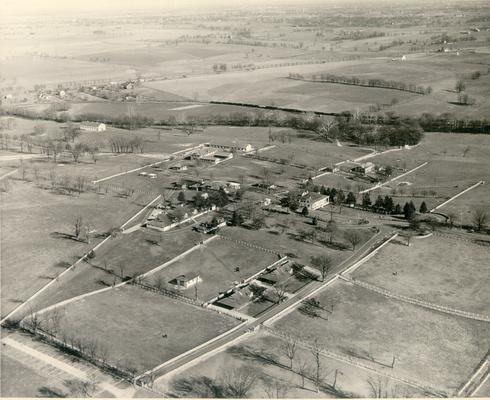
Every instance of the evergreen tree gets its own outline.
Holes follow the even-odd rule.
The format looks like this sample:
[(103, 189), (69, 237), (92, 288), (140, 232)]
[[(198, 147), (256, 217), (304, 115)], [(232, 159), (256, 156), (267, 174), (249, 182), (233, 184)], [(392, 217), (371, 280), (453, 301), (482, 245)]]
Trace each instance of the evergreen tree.
[(339, 189), (336, 194), (335, 197), (335, 203), (337, 204), (341, 204), (345, 202), (345, 195), (342, 189)]
[(322, 185), (320, 189), (320, 193), (323, 195), (329, 195), (329, 191), (328, 193), (326, 188), (325, 187), (325, 186)]
[(409, 203), (405, 203), (404, 207), (403, 208), (403, 212), (406, 220), (412, 220), (415, 215), (415, 208), (412, 201)]
[(427, 205), (426, 204), (424, 200), (421, 205), (419, 210), (421, 214), (422, 213), (427, 213), (428, 211)]
[(375, 202), (374, 206), (377, 211), (384, 209), (384, 203), (383, 199), (379, 194)]
[(317, 217), (313, 217), (312, 220), (312, 225), (316, 226), (318, 225), (318, 221)]
[(402, 213), (402, 209), (399, 203), (397, 203), (394, 210), (394, 214), (400, 214)]
[(353, 192), (349, 192), (346, 199), (346, 203), (349, 204), (356, 204), (356, 197)]
[(368, 192), (367, 192), (363, 194), (362, 202), (362, 206), (365, 208), (369, 208), (370, 207), (372, 203), (371, 202), (370, 196)]
[(308, 216), (309, 214), (308, 208), (305, 206), (304, 208), (303, 206), (302, 212), (301, 212), (303, 216)]
[(240, 226), (243, 222), (243, 218), (241, 214), (237, 211), (235, 210), (233, 213), (231, 221), (231, 225), (234, 226)]
[(390, 214), (391, 214), (394, 208), (394, 204), (393, 200), (390, 196), (386, 195), (384, 199), (383, 206), (386, 212)]
[(185, 201), (185, 196), (183, 192), (181, 191), (178, 196), (177, 199), (180, 203), (184, 203)]

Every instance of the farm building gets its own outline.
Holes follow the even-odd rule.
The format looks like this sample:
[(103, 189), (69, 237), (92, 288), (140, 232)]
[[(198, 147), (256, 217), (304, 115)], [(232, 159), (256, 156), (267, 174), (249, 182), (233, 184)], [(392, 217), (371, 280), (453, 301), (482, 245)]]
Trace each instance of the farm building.
[(224, 189), (227, 193), (230, 191), (235, 191), (239, 190), (241, 186), (240, 183), (231, 181), (215, 181), (211, 182), (211, 188), (215, 190)]
[(342, 164), (340, 169), (345, 172), (364, 175), (374, 171), (375, 167), (375, 164), (371, 162), (357, 163), (359, 162), (348, 162), (343, 164)]
[(184, 275), (180, 275), (169, 282), (169, 283), (173, 284), (176, 289), (187, 289), (194, 286), (200, 282), (201, 282), (201, 280), (199, 274), (195, 273), (191, 273), (191, 274)]
[(207, 163), (216, 164), (220, 163), (233, 158), (233, 153), (225, 152), (216, 152), (208, 154), (207, 154), (199, 158), (202, 161)]
[(106, 126), (104, 123), (88, 122), (82, 122), (80, 125), (80, 129), (83, 131), (99, 132), (103, 132), (106, 131)]
[(253, 146), (250, 144), (244, 144), (233, 142), (231, 143), (227, 143), (222, 142), (218, 143), (207, 143), (206, 146), (208, 147), (220, 149), (233, 152), (235, 151), (246, 152), (250, 152), (254, 150)]
[(175, 165), (168, 168), (171, 170), (180, 171), (185, 171), (189, 168), (185, 165)]
[(321, 195), (317, 193), (310, 193), (306, 192), (305, 194), (301, 196), (299, 203), (300, 204), (299, 208), (300, 210), (305, 207), (310, 210), (316, 210), (325, 206), (329, 204), (329, 196)]

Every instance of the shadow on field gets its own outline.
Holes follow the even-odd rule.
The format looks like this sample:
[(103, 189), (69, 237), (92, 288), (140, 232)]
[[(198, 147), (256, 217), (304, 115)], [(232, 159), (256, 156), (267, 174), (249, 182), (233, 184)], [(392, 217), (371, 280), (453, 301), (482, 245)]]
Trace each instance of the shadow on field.
[(206, 376), (193, 376), (191, 377), (185, 377), (173, 381), (171, 385), (172, 393), (166, 393), (166, 397), (178, 398), (183, 397), (208, 398), (224, 398), (228, 397), (226, 389), (216, 381)]
[(249, 348), (248, 346), (240, 345), (232, 346), (226, 351), (233, 356), (241, 360), (245, 360), (254, 361), (266, 365), (273, 365), (283, 367), (285, 366), (279, 362), (274, 354), (261, 350), (261, 351)]
[(63, 398), (67, 397), (65, 394), (60, 391), (56, 389), (44, 386), (38, 389), (38, 397), (42, 397), (59, 398)]

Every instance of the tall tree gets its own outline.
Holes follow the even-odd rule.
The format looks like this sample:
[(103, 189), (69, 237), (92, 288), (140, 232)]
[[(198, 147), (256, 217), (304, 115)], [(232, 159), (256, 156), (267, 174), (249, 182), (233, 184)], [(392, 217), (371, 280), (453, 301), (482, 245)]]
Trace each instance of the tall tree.
[(324, 281), (331, 269), (333, 264), (332, 260), (329, 256), (323, 255), (319, 256), (317, 256), (311, 257), (311, 264), (320, 271), (321, 276), (321, 280)]

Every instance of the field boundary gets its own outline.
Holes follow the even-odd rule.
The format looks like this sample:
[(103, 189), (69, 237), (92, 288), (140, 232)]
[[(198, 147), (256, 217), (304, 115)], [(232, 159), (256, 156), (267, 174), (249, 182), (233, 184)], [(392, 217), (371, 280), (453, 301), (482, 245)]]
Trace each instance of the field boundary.
[(476, 313), (473, 313), (456, 309), (449, 307), (436, 304), (402, 295), (393, 292), (365, 282), (344, 276), (340, 276), (341, 279), (354, 285), (359, 286), (382, 295), (388, 298), (391, 298), (403, 302), (429, 309), (444, 313), (479, 321), (490, 322), (490, 317)]
[[(49, 287), (70, 271), (73, 271), (79, 263), (85, 260), (91, 252), (95, 252), (97, 250), (112, 237), (108, 236), (90, 250), (88, 251), (68, 268), (42, 287), (31, 296), (5, 316), (5, 317), (0, 320), (0, 325), (9, 319), (15, 313), (26, 305), (26, 304), (34, 299), (43, 292)], [(130, 222), (136, 216), (132, 215), (123, 225), (123, 226)], [(136, 214), (140, 214), (141, 210), (136, 213)], [(150, 204), (154, 201), (154, 199)]]
[(382, 183), (379, 183), (372, 187), (361, 191), (358, 193), (361, 194), (366, 193), (375, 190), (384, 186), (401, 178), (407, 175), (412, 173), (420, 168), (421, 168), (428, 164), (430, 162), (426, 161), (425, 162), (408, 171), (389, 180)]
[(259, 246), (243, 240), (240, 240), (236, 239), (220, 234), (215, 235), (221, 239), (231, 241), (239, 245), (240, 245), (251, 248), (260, 250), (264, 252), (276, 255), (279, 255), (279, 253), (270, 249)]
[(146, 376), (151, 375), (157, 373), (161, 369), (170, 364), (177, 361), (186, 356), (202, 348), (211, 344), (225, 336), (243, 327), (248, 322), (244, 321), (236, 326), (209, 340), (197, 346), (192, 348), (185, 352), (180, 354), (172, 359), (168, 360), (152, 369), (142, 373), (134, 378), (135, 382)]
[[(457, 396), (470, 396), (477, 392), (480, 388), (483, 385), (490, 375), (489, 362), (488, 358), (490, 355), (490, 349), (487, 353), (476, 367), (474, 371), (470, 377), (455, 394)], [(471, 387), (476, 384), (475, 388)]]
[[(424, 384), (402, 377), (396, 376), (396, 375), (381, 371), (373, 367), (358, 361), (350, 357), (324, 349), (320, 349), (319, 353), (325, 356), (354, 366), (362, 369), (371, 371), (375, 373), (403, 383), (438, 397), (447, 397), (446, 393), (430, 387)], [(262, 327), (269, 333), (275, 336), (286, 340), (290, 339), (290, 335), (285, 332), (263, 325)], [(297, 338), (298, 343), (302, 346), (310, 350), (314, 350), (314, 346), (304, 340)]]
[(485, 184), (485, 181), (481, 180), (476, 183), (460, 192), (450, 198), (444, 202), (438, 205), (429, 211), (431, 213), (444, 206), (458, 197), (471, 190), (477, 187), (477, 186)]

